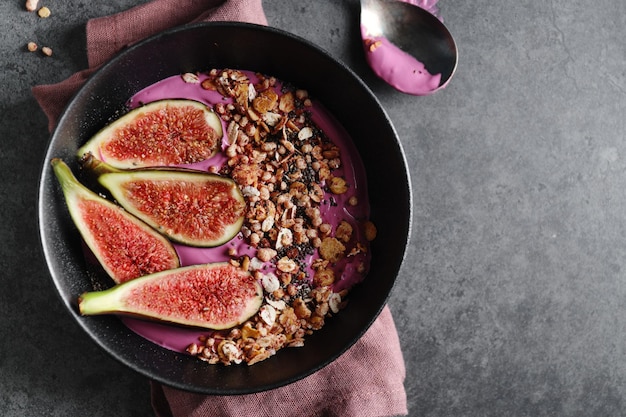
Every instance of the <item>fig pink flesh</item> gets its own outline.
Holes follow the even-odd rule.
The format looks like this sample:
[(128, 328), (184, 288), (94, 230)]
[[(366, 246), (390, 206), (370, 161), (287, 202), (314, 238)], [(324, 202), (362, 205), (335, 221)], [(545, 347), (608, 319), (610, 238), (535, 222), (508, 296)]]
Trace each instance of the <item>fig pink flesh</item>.
[(112, 139), (103, 145), (101, 151), (105, 160), (112, 159), (117, 160), (140, 159), (144, 164), (157, 165), (172, 165), (193, 163), (204, 160), (212, 156), (220, 138), (218, 133), (207, 124), (204, 112), (200, 109), (190, 106), (178, 107), (168, 106), (161, 110), (149, 112), (115, 131)]
[(253, 276), (229, 264), (221, 266), (214, 266), (207, 268), (194, 268), (178, 271), (159, 279), (134, 288), (125, 296), (125, 303), (129, 310), (167, 319), (183, 320), (191, 324), (205, 323), (212, 324), (216, 327), (236, 325), (247, 318), (256, 311), (248, 312), (251, 303), (255, 304), (260, 296), (260, 288)]
[(79, 208), (84, 222), (92, 235), (98, 237), (95, 243), (98, 254), (111, 271), (118, 282), (124, 282), (148, 274), (177, 267), (176, 257), (162, 243), (157, 236), (138, 231), (137, 225), (132, 222), (122, 210), (101, 204), (97, 201), (85, 199), (78, 202)]
[(226, 227), (239, 221), (245, 208), (242, 202), (233, 197), (232, 192), (234, 185), (229, 183), (218, 181), (206, 181), (200, 183), (164, 180), (127, 181), (123, 184), (124, 192), (129, 201), (141, 212), (149, 214), (155, 222), (174, 235), (183, 235), (192, 240), (217, 240), (224, 235)]

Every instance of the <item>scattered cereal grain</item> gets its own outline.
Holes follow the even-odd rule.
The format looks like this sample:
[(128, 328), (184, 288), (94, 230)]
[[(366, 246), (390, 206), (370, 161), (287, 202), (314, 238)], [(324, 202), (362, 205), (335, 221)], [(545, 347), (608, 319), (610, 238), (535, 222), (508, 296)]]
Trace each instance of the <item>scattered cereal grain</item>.
[(48, 18), (51, 14), (51, 12), (49, 8), (44, 6), (39, 9), (37, 13), (39, 17), (44, 18)]

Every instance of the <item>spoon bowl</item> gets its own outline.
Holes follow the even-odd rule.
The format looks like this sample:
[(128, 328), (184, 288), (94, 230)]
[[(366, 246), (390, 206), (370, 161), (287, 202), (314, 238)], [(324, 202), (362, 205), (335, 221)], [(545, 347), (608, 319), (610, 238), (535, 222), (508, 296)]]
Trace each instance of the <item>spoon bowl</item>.
[(449, 82), (457, 67), (458, 55), (456, 44), (452, 36), (444, 24), (434, 15), (418, 6), (398, 0), (361, 0), (361, 31), (367, 61), (377, 75), (399, 91), (415, 95), (429, 95), (445, 87)]

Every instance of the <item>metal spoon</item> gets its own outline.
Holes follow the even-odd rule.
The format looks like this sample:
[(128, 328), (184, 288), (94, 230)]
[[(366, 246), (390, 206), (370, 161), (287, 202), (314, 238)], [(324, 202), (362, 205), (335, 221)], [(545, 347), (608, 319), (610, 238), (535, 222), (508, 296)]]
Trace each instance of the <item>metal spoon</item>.
[(361, 29), (367, 61), (377, 75), (398, 90), (412, 95), (429, 95), (446, 86), (456, 70), (458, 58), (457, 48), (454, 39), (443, 23), (429, 12), (415, 5), (396, 0), (361, 0)]

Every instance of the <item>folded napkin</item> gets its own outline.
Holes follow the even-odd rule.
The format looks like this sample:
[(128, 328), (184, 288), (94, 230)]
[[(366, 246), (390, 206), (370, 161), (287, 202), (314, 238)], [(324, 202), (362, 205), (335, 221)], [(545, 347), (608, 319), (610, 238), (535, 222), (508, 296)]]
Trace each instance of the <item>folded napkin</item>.
[[(252, 415), (257, 416), (361, 416), (368, 417), (407, 415), (406, 395), (404, 387), (405, 369), (397, 333), (389, 308), (385, 307), (379, 317), (362, 338), (336, 361), (308, 377), (286, 386), (265, 392), (238, 396), (206, 396), (178, 390), (155, 382), (151, 382), (152, 404), (157, 417), (230, 416)], [(199, 21), (241, 21), (260, 24), (268, 24), (260, 0), (156, 0), (115, 15), (90, 20), (87, 24), (87, 49), (89, 68), (77, 73), (57, 84), (35, 86), (32, 91), (49, 120), (49, 130), (53, 129), (65, 105), (77, 90), (97, 68), (126, 46), (171, 27)]]

